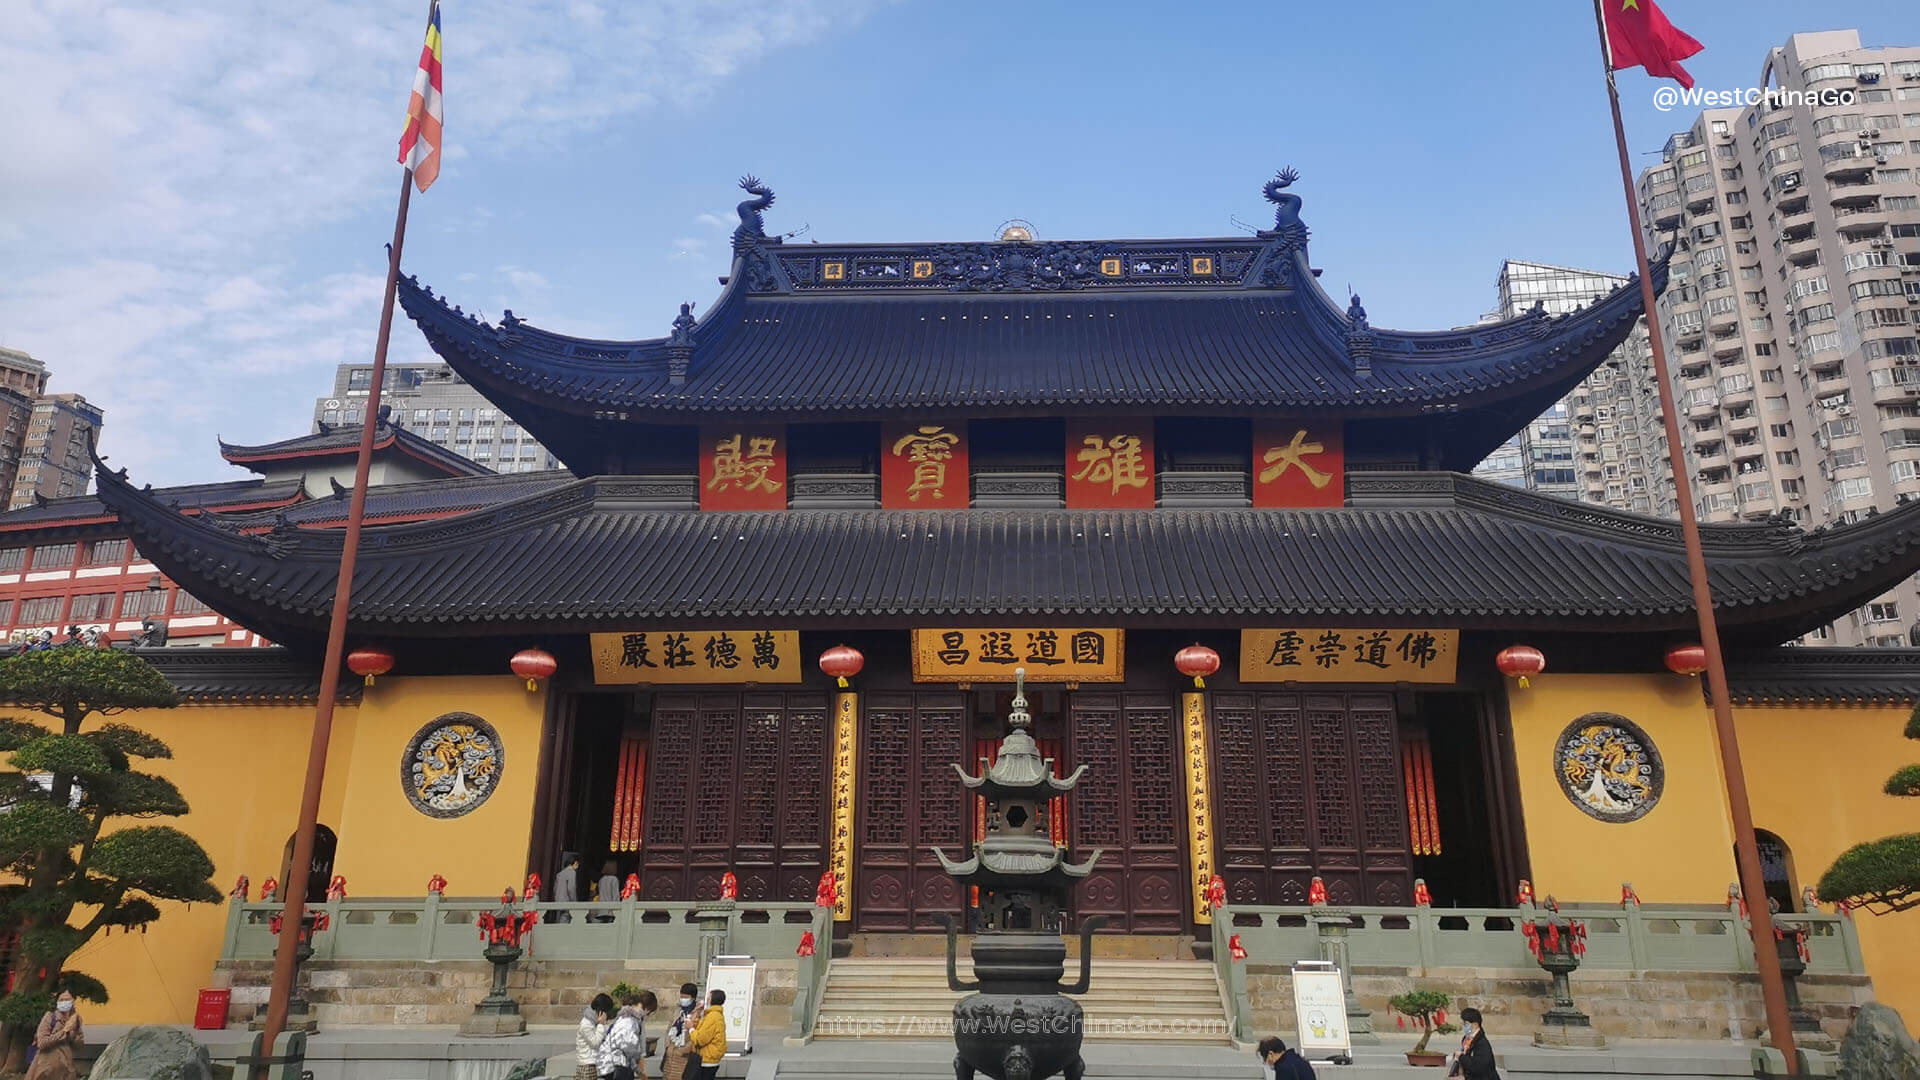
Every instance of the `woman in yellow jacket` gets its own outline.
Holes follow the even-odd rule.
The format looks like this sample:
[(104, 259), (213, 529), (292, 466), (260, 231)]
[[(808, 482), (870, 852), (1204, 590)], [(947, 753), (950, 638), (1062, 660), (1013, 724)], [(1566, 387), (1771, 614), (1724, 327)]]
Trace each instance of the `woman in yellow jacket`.
[(714, 1080), (726, 1052), (727, 1040), (723, 1007), (726, 997), (724, 990), (714, 989), (709, 993), (708, 1006), (703, 1012), (690, 1038), (690, 1045), (698, 1055), (701, 1063), (699, 1080)]

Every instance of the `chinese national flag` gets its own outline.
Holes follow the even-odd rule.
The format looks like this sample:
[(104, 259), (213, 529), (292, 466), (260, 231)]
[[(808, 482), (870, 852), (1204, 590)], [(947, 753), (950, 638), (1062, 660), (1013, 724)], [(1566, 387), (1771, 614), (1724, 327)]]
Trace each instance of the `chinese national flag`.
[(1652, 0), (1601, 0), (1612, 69), (1641, 66), (1652, 76), (1674, 79), (1686, 88), (1693, 88), (1694, 80), (1677, 62), (1701, 52), (1704, 47), (1690, 36), (1674, 27)]

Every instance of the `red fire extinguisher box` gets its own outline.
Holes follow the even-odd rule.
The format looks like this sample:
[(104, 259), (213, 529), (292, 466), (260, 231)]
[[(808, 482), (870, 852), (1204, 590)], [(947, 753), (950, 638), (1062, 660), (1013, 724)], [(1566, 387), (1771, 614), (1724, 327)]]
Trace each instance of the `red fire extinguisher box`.
[(226, 1026), (232, 993), (231, 989), (200, 989), (198, 996), (198, 1001), (194, 1023), (195, 1029), (212, 1030), (222, 1029)]

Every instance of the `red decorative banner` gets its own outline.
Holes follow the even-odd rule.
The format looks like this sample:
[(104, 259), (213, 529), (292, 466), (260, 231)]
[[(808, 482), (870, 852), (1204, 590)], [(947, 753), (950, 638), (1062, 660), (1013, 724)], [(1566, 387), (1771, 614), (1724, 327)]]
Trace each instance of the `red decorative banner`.
[(787, 451), (785, 427), (732, 427), (710, 426), (702, 427), (699, 469), (701, 510), (782, 510), (787, 508)]
[(1256, 422), (1253, 429), (1252, 467), (1253, 471), (1252, 500), (1254, 507), (1338, 507), (1344, 505), (1344, 450), (1341, 424), (1331, 420), (1298, 421), (1272, 420)]
[(1105, 419), (1070, 419), (1066, 426), (1066, 507), (1071, 508), (1152, 508), (1155, 504), (1155, 467), (1152, 418), (1134, 417)]
[(970, 503), (970, 484), (965, 422), (908, 422), (890, 422), (882, 426), (882, 506), (891, 509), (966, 508)]

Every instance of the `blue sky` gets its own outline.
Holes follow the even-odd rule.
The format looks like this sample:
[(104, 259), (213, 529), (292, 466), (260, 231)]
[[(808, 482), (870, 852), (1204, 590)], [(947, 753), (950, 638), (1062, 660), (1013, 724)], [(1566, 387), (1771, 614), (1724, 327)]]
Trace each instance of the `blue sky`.
[[(1415, 4), (881, 2), (877, 0), (444, 0), (448, 157), (437, 185), (415, 200), (405, 268), (464, 305), (587, 336), (663, 335), (683, 298), (704, 306), (717, 291), (741, 173), (755, 172), (779, 193), (768, 227), (829, 241), (980, 240), (1011, 216), (1031, 220), (1041, 238), (1231, 235), (1231, 219), (1271, 220), (1258, 188), (1282, 164), (1298, 168), (1315, 263), (1332, 291), (1359, 290), (1376, 325), (1423, 329), (1468, 323), (1491, 306), (1498, 263), (1509, 256), (1623, 272), (1632, 265), (1590, 9), (1577, 1)], [(109, 409), (105, 450), (140, 479), (166, 483), (229, 478), (212, 440), (264, 441), (303, 431), (336, 363), (370, 358), (398, 170), (393, 157), (425, 3), (171, 3), (141, 7), (80, 0), (29, 0), (0, 47), (0, 191), (0, 343), (29, 350), (55, 370), (54, 389), (81, 392)], [(1768, 49), (1796, 31), (1857, 27), (1869, 46), (1920, 40), (1911, 2), (1744, 3), (1668, 0), (1667, 14), (1708, 48), (1687, 65), (1706, 89), (1752, 86)], [(1654, 82), (1635, 70), (1620, 75), (1636, 169), (1694, 114), (1652, 108)], [(430, 357), (413, 327), (396, 324), (395, 361)]]

